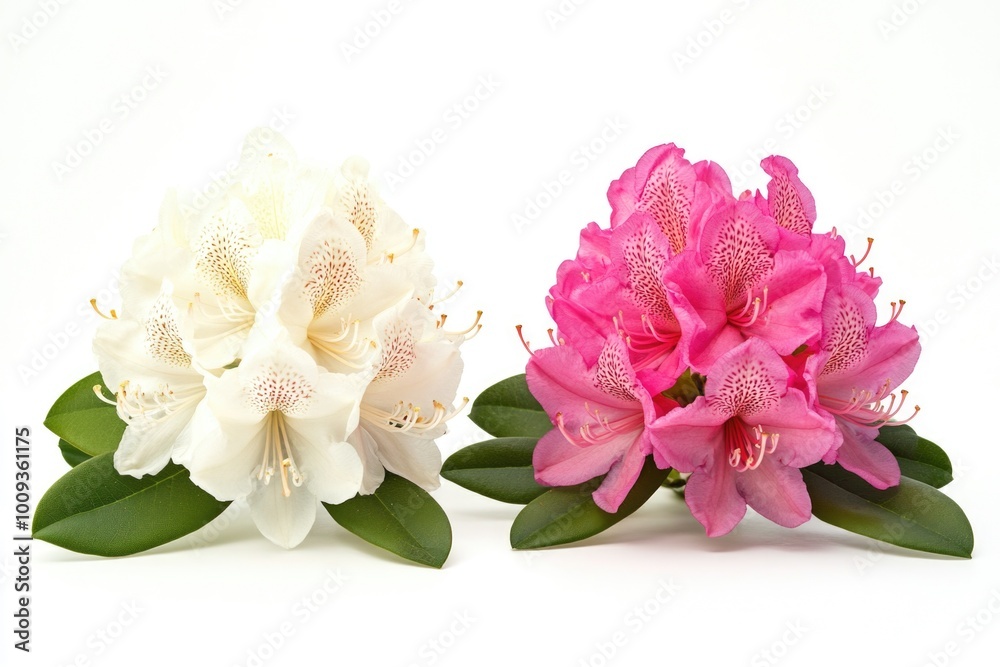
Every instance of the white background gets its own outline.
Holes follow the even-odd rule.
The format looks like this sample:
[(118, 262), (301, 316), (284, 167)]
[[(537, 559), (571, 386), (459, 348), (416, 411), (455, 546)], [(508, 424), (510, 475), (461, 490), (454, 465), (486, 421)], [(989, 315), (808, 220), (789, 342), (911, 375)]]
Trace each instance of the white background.
[[(664, 492), (634, 516), (586, 544), (529, 554), (510, 550), (507, 531), (518, 508), (480, 498), (447, 482), (434, 494), (454, 523), (454, 548), (443, 571), (412, 565), (364, 544), (322, 515), (302, 546), (286, 553), (257, 534), (245, 510), (226, 515), (229, 526), (130, 558), (103, 561), (35, 542), (32, 576), (33, 652), (12, 651), (12, 557), (4, 547), (2, 637), (11, 664), (70, 665), (196, 664), (225, 666), (262, 664), (497, 665), (711, 664), (728, 665), (992, 665), (1000, 648), (996, 441), (997, 182), (1000, 4), (984, 1), (861, 0), (820, 2), (718, 0), (706, 3), (591, 0), (555, 20), (556, 2), (401, 2), (385, 27), (370, 22), (389, 0), (349, 3), (182, 0), (158, 3), (5, 1), (0, 9), (0, 262), (3, 268), (3, 511), (14, 514), (10, 488), (14, 426), (32, 427), (35, 501), (67, 468), (41, 421), (60, 391), (97, 367), (89, 346), (96, 320), (86, 303), (92, 296), (114, 305), (115, 271), (128, 256), (133, 239), (151, 229), (168, 186), (206, 189), (237, 155), (243, 134), (257, 125), (288, 122), (284, 133), (305, 161), (335, 167), (350, 154), (364, 154), (383, 183), (414, 155), (421, 165), (383, 195), (408, 223), (424, 230), (442, 282), (467, 284), (448, 309), (457, 322), (485, 309), (483, 333), (464, 348), (466, 395), (522, 370), (526, 357), (513, 331), (519, 322), (539, 346), (549, 325), (543, 301), (559, 262), (575, 253), (578, 230), (591, 219), (607, 225), (606, 186), (652, 145), (674, 141), (692, 158), (721, 162), (740, 188), (765, 185), (755, 163), (771, 151), (791, 157), (819, 204), (818, 230), (837, 225), (857, 253), (869, 234), (877, 239), (870, 261), (885, 280), (878, 304), (885, 319), (890, 299), (908, 300), (903, 319), (921, 330), (925, 351), (908, 387), (923, 409), (914, 426), (950, 451), (957, 471), (947, 492), (965, 508), (978, 534), (974, 559), (965, 561), (906, 553), (813, 521), (792, 531), (750, 515), (730, 536), (709, 540), (679, 501)], [(107, 118), (108, 133), (68, 173), (56, 167)], [(462, 416), (440, 444), (447, 455), (481, 434)], [(546, 199), (544, 184), (568, 169), (571, 184)], [(355, 53), (344, 51), (366, 27), (374, 36)], [(441, 127), (430, 156), (412, 153)]]

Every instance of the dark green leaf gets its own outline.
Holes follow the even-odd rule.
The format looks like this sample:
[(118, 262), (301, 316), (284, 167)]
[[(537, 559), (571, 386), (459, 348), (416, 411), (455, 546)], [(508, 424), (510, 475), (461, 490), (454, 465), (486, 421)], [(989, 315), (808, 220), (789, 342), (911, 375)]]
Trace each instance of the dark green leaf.
[(685, 407), (690, 404), (698, 397), (704, 395), (704, 388), (706, 377), (697, 373), (693, 373), (689, 367), (675, 382), (673, 386), (662, 392), (663, 396), (671, 399), (677, 402), (680, 406)]
[(506, 379), (484, 390), (474, 402), (470, 415), (470, 419), (494, 437), (528, 437), (539, 438), (552, 429), (552, 423), (542, 407), (529, 391), (525, 375), (521, 374)]
[(77, 382), (68, 389), (56, 400), (43, 423), (55, 434), (81, 452), (93, 456), (107, 452), (113, 452), (118, 446), (126, 425), (118, 416), (115, 407), (100, 400), (94, 392), (94, 386), (104, 384), (100, 373), (95, 373)]
[(576, 486), (551, 489), (531, 502), (518, 514), (511, 528), (510, 538), (512, 547), (519, 549), (530, 549), (574, 542), (600, 533), (634, 512), (649, 499), (667, 477), (669, 470), (658, 469), (650, 455), (646, 461), (638, 479), (616, 513), (612, 514), (600, 509), (593, 500), (592, 493), (600, 484), (600, 478)]
[(932, 442), (918, 436), (910, 426), (904, 424), (897, 426), (884, 426), (876, 439), (891, 451), (898, 461), (902, 475), (922, 482), (936, 488), (941, 488), (953, 480), (951, 462), (945, 451)]
[(64, 440), (60, 439), (58, 445), (64, 459), (72, 468), (91, 458), (90, 455), (77, 449)]
[(58, 479), (39, 501), (33, 523), (33, 537), (77, 552), (105, 556), (123, 556), (146, 550), (166, 543), (197, 530), (219, 515), (230, 503), (217, 500), (193, 484), (186, 469), (170, 463), (158, 474), (137, 478), (120, 475), (113, 466), (113, 453), (108, 452), (84, 461)]
[(880, 491), (872, 487), (859, 477), (837, 465), (816, 464), (802, 470), (812, 502), (813, 515), (826, 522), (868, 537), (911, 549), (966, 558), (971, 557), (974, 543), (972, 528), (965, 514), (957, 504), (935, 488), (915, 480), (903, 477), (899, 486)]
[(409, 560), (439, 568), (443, 565), (450, 551), (452, 542), (451, 526), (444, 511), (428, 493), (410, 481), (386, 471), (385, 478), (374, 494), (357, 496), (340, 504), (322, 504), (337, 523), (366, 541)]
[(444, 463), (441, 470), (441, 476), (472, 491), (499, 501), (524, 505), (550, 489), (535, 482), (532, 456), (538, 438), (521, 438), (511, 437), (491, 440), (468, 446), (451, 455)]

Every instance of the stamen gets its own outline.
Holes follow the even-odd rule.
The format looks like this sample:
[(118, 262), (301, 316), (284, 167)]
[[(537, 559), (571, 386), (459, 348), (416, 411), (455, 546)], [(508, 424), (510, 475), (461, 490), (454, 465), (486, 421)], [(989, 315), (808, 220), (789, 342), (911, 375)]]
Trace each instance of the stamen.
[(529, 354), (533, 356), (534, 354), (530, 347), (530, 342), (525, 340), (522, 330), (522, 325), (518, 324), (515, 328), (516, 328), (518, 336), (523, 346)]
[(644, 418), (641, 411), (611, 422), (605, 417), (601, 417), (596, 410), (592, 414), (589, 405), (585, 404), (585, 412), (595, 420), (583, 424), (577, 429), (577, 433), (571, 433), (566, 426), (564, 417), (561, 412), (556, 414), (555, 422), (557, 427), (568, 442), (579, 447), (584, 447), (603, 444), (625, 432), (630, 432), (642, 427), (644, 423)]
[(855, 259), (853, 254), (850, 256), (850, 260), (856, 269), (868, 256), (871, 251), (874, 240), (872, 237), (867, 237), (867, 247), (865, 252), (863, 256), (859, 259)]
[[(473, 323), (466, 329), (459, 331), (448, 331), (444, 332), (447, 336), (454, 337), (461, 337), (465, 336), (467, 340), (472, 338), (481, 330), (482, 326), (479, 324), (483, 315), (483, 311), (479, 310)], [(443, 327), (446, 315), (441, 315), (441, 326)]]
[(431, 303), (431, 307), (449, 300), (455, 296), (460, 290), (463, 287), (464, 283), (462, 280), (457, 280), (456, 285), (448, 294), (440, 298), (435, 300)]
[(101, 401), (105, 403), (113, 406), (117, 406), (117, 401), (110, 399), (103, 395), (102, 389), (103, 389), (102, 385), (98, 384), (93, 386), (93, 391)]
[(778, 444), (779, 434), (765, 432), (762, 425), (758, 425), (751, 428), (741, 419), (735, 417), (726, 421), (723, 427), (724, 431), (724, 440), (729, 451), (728, 459), (731, 466), (735, 468), (740, 472), (757, 469), (761, 464), (765, 456), (774, 452)]
[[(850, 399), (846, 399), (820, 395), (819, 400), (824, 409), (836, 416), (858, 425), (873, 427), (902, 425), (913, 419), (920, 410), (919, 406), (915, 406), (914, 411), (906, 420), (894, 420), (901, 410), (909, 392), (905, 390), (900, 390), (898, 404), (896, 394), (890, 392), (891, 380), (887, 379), (877, 391), (853, 389)], [(881, 404), (888, 398), (889, 402), (886, 407)]]
[(448, 407), (436, 400), (432, 401), (433, 412), (430, 417), (422, 417), (420, 406), (406, 405), (401, 401), (395, 405), (391, 412), (363, 404), (361, 408), (362, 416), (368, 422), (392, 433), (407, 432), (412, 430), (422, 433), (430, 431), (453, 418), (463, 411), (469, 402), (468, 397), (463, 397), (461, 404), (449, 411)]
[[(309, 329), (308, 338), (313, 345), (339, 362), (356, 369), (361, 369), (367, 366), (368, 356), (377, 346), (374, 340), (360, 337), (360, 319), (349, 323), (342, 317), (340, 331), (335, 334), (326, 336)], [(348, 337), (350, 337), (350, 341), (345, 343)]]
[(906, 302), (905, 300), (900, 299), (898, 303), (898, 308), (896, 302), (891, 302), (891, 316), (888, 322), (895, 322), (901, 313)]
[(98, 307), (96, 298), (90, 299), (90, 304), (95, 312), (104, 319), (109, 320), (115, 320), (119, 318), (114, 308), (109, 310), (109, 315), (105, 315)]

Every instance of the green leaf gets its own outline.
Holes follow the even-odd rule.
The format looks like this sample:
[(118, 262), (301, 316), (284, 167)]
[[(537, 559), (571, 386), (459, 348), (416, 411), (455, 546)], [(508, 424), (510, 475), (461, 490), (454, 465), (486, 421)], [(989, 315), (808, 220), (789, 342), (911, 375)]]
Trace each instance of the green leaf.
[(384, 481), (373, 494), (356, 496), (340, 504), (322, 504), (337, 523), (368, 542), (412, 561), (440, 568), (449, 554), (452, 542), (451, 526), (444, 511), (428, 493), (410, 481), (386, 471)]
[(81, 463), (92, 458), (89, 454), (81, 451), (64, 440), (60, 439), (58, 445), (64, 459), (71, 467), (75, 467)]
[(529, 391), (524, 373), (506, 379), (484, 390), (474, 402), (470, 414), (470, 419), (487, 432), (495, 437), (526, 437), (539, 438), (552, 429), (552, 423), (542, 407)]
[(889, 449), (898, 461), (902, 475), (922, 482), (939, 489), (953, 480), (951, 462), (944, 450), (932, 442), (918, 436), (910, 426), (904, 424), (897, 426), (883, 426), (876, 440)]
[(166, 543), (199, 529), (220, 514), (230, 503), (217, 500), (191, 482), (186, 468), (170, 463), (158, 474), (137, 478), (120, 475), (113, 466), (113, 453), (108, 452), (94, 457), (79, 464), (54, 483), (39, 501), (33, 523), (33, 537), (77, 552), (105, 556), (121, 556), (137, 553)]
[(911, 549), (966, 558), (971, 557), (974, 543), (973, 531), (967, 517), (957, 504), (935, 488), (919, 481), (903, 477), (899, 486), (883, 490), (876, 490), (859, 477), (837, 465), (816, 464), (802, 470), (812, 503), (813, 514), (822, 521), (868, 537)]
[(54, 403), (44, 421), (45, 426), (79, 451), (92, 456), (114, 451), (120, 442), (126, 425), (117, 415), (116, 407), (100, 400), (94, 392), (94, 386), (104, 384), (100, 373), (94, 373), (80, 380), (64, 392)]
[(592, 494), (600, 484), (602, 477), (576, 486), (551, 489), (531, 502), (518, 514), (511, 528), (510, 539), (512, 547), (516, 549), (531, 549), (574, 542), (600, 533), (634, 512), (649, 499), (667, 477), (669, 470), (658, 470), (651, 455), (646, 461), (636, 482), (616, 513), (612, 514), (600, 509), (593, 500)]
[(444, 463), (441, 470), (441, 476), (469, 490), (499, 501), (524, 505), (550, 489), (535, 482), (532, 455), (538, 438), (527, 438), (509, 437), (490, 440), (468, 446), (452, 454)]

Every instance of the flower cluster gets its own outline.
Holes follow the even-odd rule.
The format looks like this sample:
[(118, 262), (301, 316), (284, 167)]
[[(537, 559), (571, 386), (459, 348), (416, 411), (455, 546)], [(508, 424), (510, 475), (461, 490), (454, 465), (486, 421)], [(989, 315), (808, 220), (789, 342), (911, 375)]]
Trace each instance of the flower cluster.
[(616, 512), (651, 454), (659, 468), (688, 473), (685, 496), (689, 508), (711, 537), (727, 533), (744, 517), (747, 505), (777, 524), (794, 527), (810, 518), (811, 506), (800, 468), (821, 462), (838, 463), (880, 489), (900, 483), (897, 459), (875, 439), (881, 426), (896, 424), (907, 392), (895, 390), (911, 373), (920, 352), (916, 330), (897, 321), (904, 302), (893, 303), (887, 322), (876, 326), (875, 298), (881, 283), (872, 270), (858, 270), (863, 260), (845, 256), (845, 241), (835, 233), (813, 233), (816, 205), (791, 161), (776, 155), (761, 161), (769, 180), (766, 192), (734, 194), (728, 176), (716, 163), (686, 161), (683, 150), (671, 144), (653, 148), (609, 186), (608, 196), (612, 210), (609, 229), (591, 223), (582, 232), (578, 256), (561, 264), (547, 304), (558, 328), (553, 347), (534, 351), (527, 368), (527, 383), (556, 427), (539, 441), (532, 458), (538, 482), (553, 486), (573, 485), (604, 475), (592, 497), (603, 510)]
[(122, 310), (108, 314), (93, 343), (107, 389), (97, 387), (100, 396), (112, 391), (119, 416), (129, 424), (113, 459), (118, 472), (138, 477), (158, 472), (171, 460), (188, 468), (192, 481), (219, 500), (246, 498), (256, 525), (271, 541), (289, 548), (301, 542), (312, 526), (318, 501), (340, 503), (359, 494), (373, 494), (389, 470), (428, 490), (436, 487), (442, 458), (434, 441), (457, 410), (453, 406), (462, 368), (459, 345), (479, 327), (449, 333), (432, 310), (435, 283), (420, 231), (406, 227), (368, 182), (366, 162), (352, 158), (336, 174), (300, 164), (286, 141), (265, 129), (247, 137), (239, 166), (225, 192), (199, 210), (180, 204), (176, 194), (167, 194), (156, 229), (138, 242), (122, 271)]

